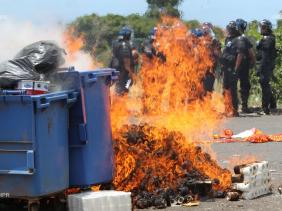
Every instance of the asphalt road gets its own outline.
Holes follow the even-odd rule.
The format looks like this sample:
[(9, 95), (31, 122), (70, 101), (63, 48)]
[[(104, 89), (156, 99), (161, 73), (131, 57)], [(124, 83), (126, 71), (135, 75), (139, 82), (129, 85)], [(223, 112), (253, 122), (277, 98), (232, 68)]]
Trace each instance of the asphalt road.
[[(180, 207), (171, 207), (164, 210), (167, 211), (180, 211), (184, 210), (199, 211), (234, 211), (232, 210), (241, 211), (266, 211), (264, 210), (273, 211), (278, 211), (282, 210), (282, 195), (279, 194), (277, 189), (279, 185), (282, 185), (282, 143), (265, 143), (261, 144), (241, 143), (217, 143), (212, 145), (212, 149), (216, 152), (217, 160), (222, 167), (227, 167), (230, 157), (256, 156), (260, 160), (264, 160), (269, 161), (274, 189), (272, 194), (252, 200), (242, 200), (234, 202), (227, 201), (226, 199), (216, 199), (205, 201), (201, 201), (199, 206), (186, 208)], [(268, 134), (282, 133), (282, 115), (261, 116), (257, 115), (249, 115), (230, 119), (227, 120), (224, 126), (226, 128), (232, 129), (235, 133), (244, 131), (245, 130), (253, 128), (257, 128)], [(145, 211), (154, 210), (152, 209), (146, 209)]]

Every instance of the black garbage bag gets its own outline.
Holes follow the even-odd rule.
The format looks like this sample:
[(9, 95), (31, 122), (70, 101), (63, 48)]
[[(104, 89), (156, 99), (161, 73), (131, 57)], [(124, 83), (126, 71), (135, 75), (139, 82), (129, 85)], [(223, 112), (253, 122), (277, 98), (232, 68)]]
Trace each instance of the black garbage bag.
[(0, 88), (12, 88), (16, 85), (18, 81), (23, 80), (39, 80), (40, 78), (40, 74), (36, 72), (32, 63), (27, 57), (23, 58), (20, 58), (6, 61), (1, 63), (0, 66)]
[(41, 74), (47, 74), (54, 71), (55, 70), (61, 65), (65, 63), (64, 55), (66, 54), (64, 49), (60, 48), (55, 42), (51, 41), (39, 41), (29, 45), (24, 48), (17, 54), (15, 58), (18, 58), (27, 57), (31, 62), (34, 65), (35, 71)]

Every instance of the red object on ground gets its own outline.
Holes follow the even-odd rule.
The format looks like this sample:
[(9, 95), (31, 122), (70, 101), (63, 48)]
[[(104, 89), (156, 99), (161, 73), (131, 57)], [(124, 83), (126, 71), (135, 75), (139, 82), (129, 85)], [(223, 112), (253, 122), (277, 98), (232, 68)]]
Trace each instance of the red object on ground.
[(268, 136), (274, 141), (277, 142), (282, 142), (282, 134), (275, 134), (273, 135)]
[(228, 138), (232, 138), (232, 135), (234, 135), (233, 131), (230, 129), (225, 129), (224, 132), (225, 137)]
[(264, 134), (256, 134), (254, 135), (249, 137), (245, 139), (247, 141), (253, 143), (262, 143), (271, 142), (273, 141), (268, 135)]

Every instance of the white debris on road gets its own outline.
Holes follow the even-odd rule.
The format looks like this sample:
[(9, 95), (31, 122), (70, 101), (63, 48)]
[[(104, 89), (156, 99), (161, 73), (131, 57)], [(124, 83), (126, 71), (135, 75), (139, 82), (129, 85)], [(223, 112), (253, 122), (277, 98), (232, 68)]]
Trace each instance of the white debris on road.
[(131, 193), (127, 192), (115, 191), (101, 191), (97, 192), (86, 192), (77, 194), (73, 194), (68, 196), (68, 205), (69, 211), (131, 211), (132, 209)]
[(252, 164), (240, 166), (237, 168), (239, 168), (239, 172), (235, 172), (235, 173), (239, 173), (242, 175), (243, 181), (239, 183), (234, 183), (233, 186), (234, 189), (242, 192), (242, 198), (250, 200), (269, 193), (271, 192), (271, 176), (268, 163), (267, 161), (263, 161), (261, 162), (257, 162)]

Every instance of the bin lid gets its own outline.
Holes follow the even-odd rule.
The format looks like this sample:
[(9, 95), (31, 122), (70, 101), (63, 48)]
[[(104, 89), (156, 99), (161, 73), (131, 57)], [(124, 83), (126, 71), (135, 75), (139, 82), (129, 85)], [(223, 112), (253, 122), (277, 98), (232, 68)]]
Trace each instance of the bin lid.
[(59, 91), (46, 94), (36, 95), (11, 95), (7, 94), (3, 95), (0, 95), (0, 104), (3, 103), (7, 103), (11, 102), (18, 103), (29, 103), (34, 102), (38, 109), (39, 108), (45, 108), (49, 106), (51, 102), (52, 102), (60, 100), (66, 100), (66, 103), (72, 103), (76, 101), (79, 93), (77, 91), (73, 90), (65, 90), (63, 91)]
[(103, 68), (92, 70), (76, 70), (73, 68), (63, 68), (58, 71), (58, 72), (54, 74), (53, 79), (51, 80), (56, 87), (60, 87), (61, 90), (72, 89), (80, 90), (81, 86), (83, 86), (89, 82), (91, 83), (96, 81), (98, 78), (102, 77), (106, 77), (110, 76), (112, 81), (116, 80), (118, 76), (119, 72), (114, 69), (110, 68)]
[(90, 70), (83, 70), (79, 71), (81, 70), (78, 71), (81, 76), (85, 76), (89, 74), (96, 75), (98, 77), (100, 77), (112, 75), (118, 73), (115, 69), (109, 68), (100, 68), (102, 69)]

